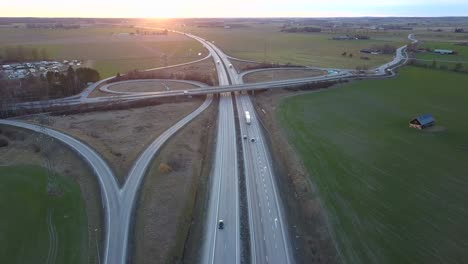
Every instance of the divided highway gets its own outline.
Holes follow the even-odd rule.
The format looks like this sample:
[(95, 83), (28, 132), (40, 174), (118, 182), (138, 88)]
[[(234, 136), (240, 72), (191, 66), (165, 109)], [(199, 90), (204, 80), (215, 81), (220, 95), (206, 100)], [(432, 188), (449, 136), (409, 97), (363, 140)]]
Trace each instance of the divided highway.
[[(290, 244), (286, 228), (284, 223), (280, 201), (277, 192), (276, 181), (272, 172), (271, 159), (260, 126), (255, 115), (255, 111), (248, 95), (236, 96), (236, 102), (241, 133), (248, 138), (243, 140), (242, 144), (244, 159), (244, 167), (246, 180), (250, 236), (251, 260), (252, 263), (276, 263), (287, 264), (293, 262), (290, 255)], [(239, 85), (243, 83), (242, 78), (237, 72), (230, 62), (228, 56), (211, 43), (207, 42), (220, 58), (220, 62), (225, 64), (228, 73), (233, 85)], [(250, 111), (252, 119), (250, 125), (247, 125), (244, 118), (244, 111)], [(235, 118), (231, 112), (229, 118)], [(230, 210), (239, 210), (238, 206)], [(220, 245), (215, 243), (214, 247)], [(239, 188), (237, 185), (235, 189)]]
[[(228, 93), (221, 93), (219, 105), (216, 148), (215, 153), (211, 176), (211, 186), (202, 256), (202, 263), (206, 263), (215, 264), (215, 263), (236, 264), (240, 263), (240, 239), (239, 206), (237, 147), (234, 114), (234, 109), (231, 95)], [(222, 62), (217, 52), (210, 43), (199, 37), (188, 34), (186, 35), (199, 41), (209, 50), (213, 57), (217, 68), (219, 83), (221, 87), (230, 84), (226, 69), (226, 65)], [(219, 220), (223, 220), (224, 224), (224, 229), (218, 229)]]
[[(248, 95), (236, 95), (236, 97), (241, 134), (247, 138), (242, 141), (247, 192), (251, 248), (251, 263), (292, 263), (291, 248), (286, 226), (282, 212), (281, 200), (278, 194), (271, 158), (268, 152), (267, 142), (264, 138), (261, 126), (256, 116), (254, 108)], [(244, 112), (249, 111), (251, 118), (250, 125), (246, 123)]]
[[(271, 263), (286, 264), (294, 262), (291, 256), (291, 247), (287, 229), (282, 212), (282, 207), (278, 193), (270, 155), (269, 154), (267, 144), (257, 117), (256, 112), (248, 95), (242, 95), (236, 94), (236, 104), (238, 112), (238, 120), (241, 133), (243, 139), (242, 144), (244, 164), (245, 180), (246, 181), (250, 239), (251, 259), (251, 263)], [(228, 73), (233, 83), (239, 85), (243, 83), (242, 76), (238, 73), (234, 67), (229, 67)], [(226, 64), (231, 65), (228, 56), (216, 48), (217, 52)], [(251, 118), (249, 125), (245, 118), (245, 111), (248, 111)]]

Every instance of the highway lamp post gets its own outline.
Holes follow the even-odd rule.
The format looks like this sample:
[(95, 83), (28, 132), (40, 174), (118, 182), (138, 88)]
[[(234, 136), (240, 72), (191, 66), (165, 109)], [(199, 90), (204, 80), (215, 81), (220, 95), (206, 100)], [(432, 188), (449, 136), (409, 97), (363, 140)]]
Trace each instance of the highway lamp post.
[(100, 259), (100, 255), (98, 243), (97, 238), (97, 234), (98, 228), (96, 228), (95, 230), (94, 228), (95, 234), (95, 238), (96, 248), (98, 260), (98, 263), (101, 264)]

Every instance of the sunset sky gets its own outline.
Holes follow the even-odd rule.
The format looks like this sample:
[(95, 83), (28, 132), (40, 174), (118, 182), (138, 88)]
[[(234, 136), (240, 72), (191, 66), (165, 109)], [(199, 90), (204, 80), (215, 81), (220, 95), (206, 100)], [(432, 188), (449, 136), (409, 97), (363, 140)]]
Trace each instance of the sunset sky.
[(132, 1), (126, 0), (101, 1), (97, 0), (63, 1), (55, 0), (24, 0), (20, 1), (5, 1), (1, 4), (0, 16), (7, 17), (23, 17), (27, 16), (36, 17), (138, 17), (151, 18), (184, 17), (310, 17), (345, 16), (468, 16), (468, 0), (463, 0), (355, 0), (351, 1), (343, 0), (239, 0), (232, 1), (220, 0), (200, 0), (196, 1), (182, 0), (136, 0)]

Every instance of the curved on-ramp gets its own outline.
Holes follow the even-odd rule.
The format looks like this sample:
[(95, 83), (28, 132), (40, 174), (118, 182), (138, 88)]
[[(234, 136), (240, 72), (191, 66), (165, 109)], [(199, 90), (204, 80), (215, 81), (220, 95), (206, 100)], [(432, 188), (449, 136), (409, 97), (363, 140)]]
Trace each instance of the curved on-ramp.
[(105, 241), (103, 258), (105, 263), (107, 263), (108, 255), (110, 254), (108, 245), (114, 241), (115, 239), (110, 231), (115, 224), (116, 217), (118, 217), (119, 206), (118, 197), (118, 185), (111, 169), (101, 156), (88, 146), (80, 141), (70, 136), (52, 129), (41, 126), (18, 121), (8, 120), (0, 120), (0, 124), (17, 127), (45, 134), (58, 140), (68, 146), (82, 157), (91, 167), (98, 178), (100, 184), (102, 197), (104, 202), (105, 214)]

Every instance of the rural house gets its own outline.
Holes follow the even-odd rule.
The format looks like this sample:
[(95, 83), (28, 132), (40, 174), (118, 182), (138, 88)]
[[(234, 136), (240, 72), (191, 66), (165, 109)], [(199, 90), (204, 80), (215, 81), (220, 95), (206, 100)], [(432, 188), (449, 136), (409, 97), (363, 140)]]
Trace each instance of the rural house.
[(424, 129), (432, 126), (435, 124), (435, 120), (431, 114), (425, 114), (411, 120), (409, 123), (409, 127), (419, 129)]

